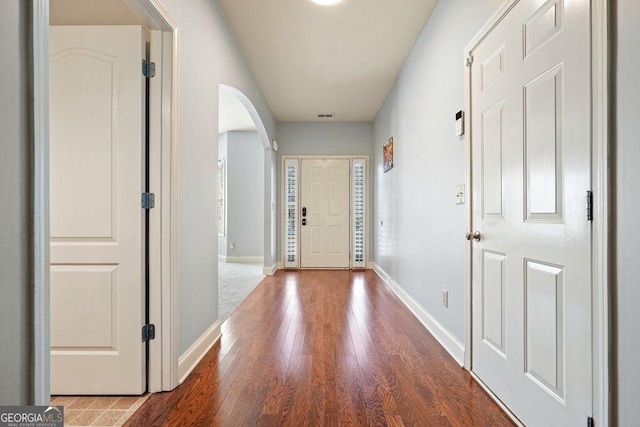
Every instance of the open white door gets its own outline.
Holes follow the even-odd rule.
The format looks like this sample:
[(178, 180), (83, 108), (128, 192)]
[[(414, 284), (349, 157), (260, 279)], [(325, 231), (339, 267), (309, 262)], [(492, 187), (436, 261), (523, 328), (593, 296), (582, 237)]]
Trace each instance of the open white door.
[(144, 323), (144, 217), (142, 209), (145, 81), (140, 69), (144, 55), (144, 33), (140, 26), (75, 26), (71, 27), (50, 27), (50, 88), (51, 306), (51, 394), (142, 394), (146, 389), (145, 346), (141, 339), (141, 329)]
[(592, 413), (592, 389), (591, 226), (587, 216), (587, 193), (590, 189), (591, 161), (590, 1), (520, 0), (474, 49), (471, 69), (473, 189), (473, 230), (479, 233), (473, 245), (473, 310), (472, 370), (525, 425), (564, 426), (586, 425)]
[(301, 221), (300, 232), (301, 268), (350, 268), (350, 224), (349, 220), (350, 200), (350, 159), (302, 159), (301, 164), (301, 188), (300, 193)]

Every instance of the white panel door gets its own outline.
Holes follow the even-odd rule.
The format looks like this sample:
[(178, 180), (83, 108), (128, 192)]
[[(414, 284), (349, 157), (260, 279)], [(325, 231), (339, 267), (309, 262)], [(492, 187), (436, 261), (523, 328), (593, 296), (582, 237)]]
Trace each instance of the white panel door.
[(481, 240), (473, 243), (473, 309), (472, 370), (515, 414), (525, 425), (566, 426), (584, 425), (592, 414), (591, 297), (590, 253), (591, 227), (586, 216), (586, 194), (590, 187), (590, 1), (520, 0), (474, 51), (471, 69), (472, 94), (473, 230), (481, 233)]
[(141, 194), (143, 188), (144, 106), (144, 79), (141, 73), (141, 62), (144, 52), (144, 32), (139, 26), (75, 26), (71, 27), (50, 27), (50, 171), (51, 219), (51, 394), (139, 394), (145, 391), (145, 346), (141, 340), (141, 329), (144, 323), (143, 216)]
[(301, 250), (301, 268), (349, 268), (350, 234), (349, 210), (350, 206), (350, 161), (346, 159), (302, 159), (301, 164), (301, 186), (300, 191), (301, 223), (300, 228)]

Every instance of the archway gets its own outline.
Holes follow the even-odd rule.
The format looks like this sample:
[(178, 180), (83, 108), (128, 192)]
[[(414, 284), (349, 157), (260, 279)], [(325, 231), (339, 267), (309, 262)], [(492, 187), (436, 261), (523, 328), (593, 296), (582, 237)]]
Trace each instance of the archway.
[(250, 99), (239, 90), (231, 86), (221, 84), (219, 93), (218, 180), (217, 198), (218, 210), (218, 250), (219, 258), (218, 279), (219, 319), (224, 320), (250, 291), (259, 283), (265, 274), (272, 274), (275, 252), (272, 248), (274, 240), (273, 220), (274, 156), (270, 140), (262, 120)]

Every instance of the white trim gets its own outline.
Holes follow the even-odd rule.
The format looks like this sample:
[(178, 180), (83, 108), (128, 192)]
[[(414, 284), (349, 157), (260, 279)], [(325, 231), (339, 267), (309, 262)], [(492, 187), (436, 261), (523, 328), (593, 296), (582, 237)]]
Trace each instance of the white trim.
[[(465, 202), (466, 206), (465, 211), (465, 217), (466, 231), (471, 233), (473, 224), (473, 211), (472, 196), (473, 192), (472, 167), (472, 135), (471, 98), (469, 95), (471, 92), (471, 67), (466, 67), (466, 60), (469, 51), (465, 50), (465, 58), (463, 58), (464, 74), (464, 91), (465, 97), (464, 106), (465, 110), (464, 121), (465, 132), (463, 138), (465, 146), (465, 191), (466, 195)], [(464, 368), (471, 372), (472, 368), (472, 351), (473, 335), (472, 326), (473, 322), (472, 315), (472, 291), (473, 287), (472, 278), (472, 245), (469, 241), (465, 251), (465, 287), (464, 296), (465, 310), (464, 314), (465, 318), (465, 343)]]
[(182, 383), (212, 347), (215, 343), (219, 341), (221, 337), (221, 322), (218, 320), (208, 328), (180, 357), (178, 361), (178, 367), (179, 383)]
[(274, 275), (279, 268), (277, 264), (274, 264), (270, 267), (263, 267), (263, 274), (266, 275)]
[(610, 248), (609, 229), (609, 166), (611, 162), (609, 156), (609, 73), (610, 59), (609, 55), (611, 31), (610, 26), (610, 0), (592, 0), (592, 132), (592, 189), (594, 196), (594, 219), (592, 225), (592, 279), (593, 335), (592, 339), (593, 351), (592, 355), (593, 377), (593, 416), (596, 426), (607, 426), (611, 425), (612, 403), (610, 392), (611, 344), (610, 338), (611, 316), (609, 309), (609, 252)]
[[(162, 149), (161, 145), (162, 127), (161, 101), (162, 93), (162, 81), (164, 69), (162, 58), (162, 32), (158, 30), (150, 30), (150, 47), (148, 60), (156, 63), (156, 76), (149, 81), (149, 146), (149, 181), (150, 191), (156, 193), (156, 197), (160, 198), (164, 195), (156, 189), (162, 189), (161, 183)], [(149, 260), (149, 315), (150, 323), (155, 324), (162, 321), (162, 290), (160, 285), (162, 281), (162, 252), (161, 248), (162, 224), (162, 199), (158, 200), (160, 208), (149, 210)], [(162, 347), (163, 337), (159, 335), (158, 339), (149, 342), (148, 367), (147, 385), (150, 392), (162, 391)]]
[(163, 64), (171, 70), (171, 79), (165, 79), (163, 90), (167, 90), (170, 94), (168, 111), (170, 111), (169, 130), (163, 138), (163, 151), (167, 153), (163, 162), (163, 186), (171, 189), (169, 196), (164, 200), (163, 235), (168, 237), (163, 239), (163, 286), (162, 290), (163, 298), (163, 331), (161, 331), (163, 338), (163, 390), (168, 391), (174, 389), (179, 384), (178, 377), (178, 343), (179, 285), (179, 185), (179, 55), (179, 30), (176, 23), (164, 9), (158, 9), (172, 28), (172, 32), (166, 32), (163, 38), (167, 41), (165, 51), (170, 50), (172, 60), (170, 64)]
[(33, 2), (32, 23), (33, 69), (33, 103), (32, 107), (33, 123), (33, 230), (33, 261), (34, 299), (33, 320), (34, 324), (33, 371), (34, 405), (50, 405), (50, 350), (49, 253), (49, 126), (49, 7), (48, 0), (37, 0)]
[(176, 22), (164, 6), (160, 0), (123, 0), (145, 24), (150, 29), (156, 29), (169, 32), (174, 31), (178, 26)]
[(464, 344), (442, 325), (417, 302), (387, 273), (381, 267), (373, 262), (373, 269), (376, 273), (383, 281), (399, 298), (406, 306), (454, 359), (463, 367), (464, 355), (465, 351)]
[(520, 427), (524, 427), (524, 425), (497, 396), (493, 392), (474, 372), (470, 372), (472, 377), (484, 390), (505, 413), (516, 425)]
[[(504, 0), (503, 3), (489, 19), (487, 23), (481, 28), (464, 50), (465, 60), (489, 34), (504, 18), (509, 12), (520, 0)], [(465, 134), (472, 129), (465, 123)]]
[[(610, 171), (609, 145), (610, 141), (609, 126), (609, 95), (610, 40), (611, 36), (610, 19), (610, 0), (591, 0), (592, 116), (592, 190), (594, 194), (594, 219), (592, 225), (592, 347), (592, 408), (595, 425), (607, 427), (611, 424), (612, 402), (610, 390), (611, 358), (611, 314), (609, 308), (609, 261), (610, 239), (609, 235)], [(471, 298), (472, 294), (471, 259), (471, 248), (466, 254), (466, 284), (465, 337), (466, 341), (465, 368), (471, 371), (472, 365), (472, 315)], [(464, 52), (464, 61), (479, 44), (515, 5), (520, 0), (506, 0), (467, 46)], [(465, 108), (467, 120), (466, 128), (467, 178), (467, 195), (472, 194), (471, 179), (471, 89), (470, 70), (465, 72)], [(471, 230), (472, 218), (472, 202), (468, 197), (467, 218), (468, 230)]]
[(283, 262), (277, 262), (275, 265), (277, 270), (279, 270), (284, 269), (284, 265)]
[(245, 256), (236, 257), (219, 255), (219, 260), (226, 263), (264, 263), (264, 257), (258, 256), (251, 257)]

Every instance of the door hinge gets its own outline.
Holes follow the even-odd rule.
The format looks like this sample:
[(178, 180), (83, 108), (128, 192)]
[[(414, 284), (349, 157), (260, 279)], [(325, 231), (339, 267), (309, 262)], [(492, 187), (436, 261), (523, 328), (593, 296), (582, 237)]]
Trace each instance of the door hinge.
[(143, 326), (142, 331), (142, 342), (147, 342), (155, 339), (155, 325), (153, 324), (148, 324)]
[(588, 417), (587, 422), (587, 427), (594, 427), (594, 421), (593, 417)]
[(143, 74), (146, 78), (150, 78), (155, 76), (155, 63), (143, 59), (142, 62), (142, 72)]
[(586, 211), (587, 217), (587, 221), (592, 221), (593, 219), (593, 195), (592, 191), (587, 191), (587, 206)]
[(473, 57), (474, 56), (470, 55), (466, 58), (465, 65), (467, 67), (471, 67), (471, 66), (473, 62)]
[(142, 193), (142, 198), (141, 202), (143, 210), (144, 209), (151, 209), (155, 207), (155, 195), (154, 193), (150, 193), (144, 192), (146, 193)]

